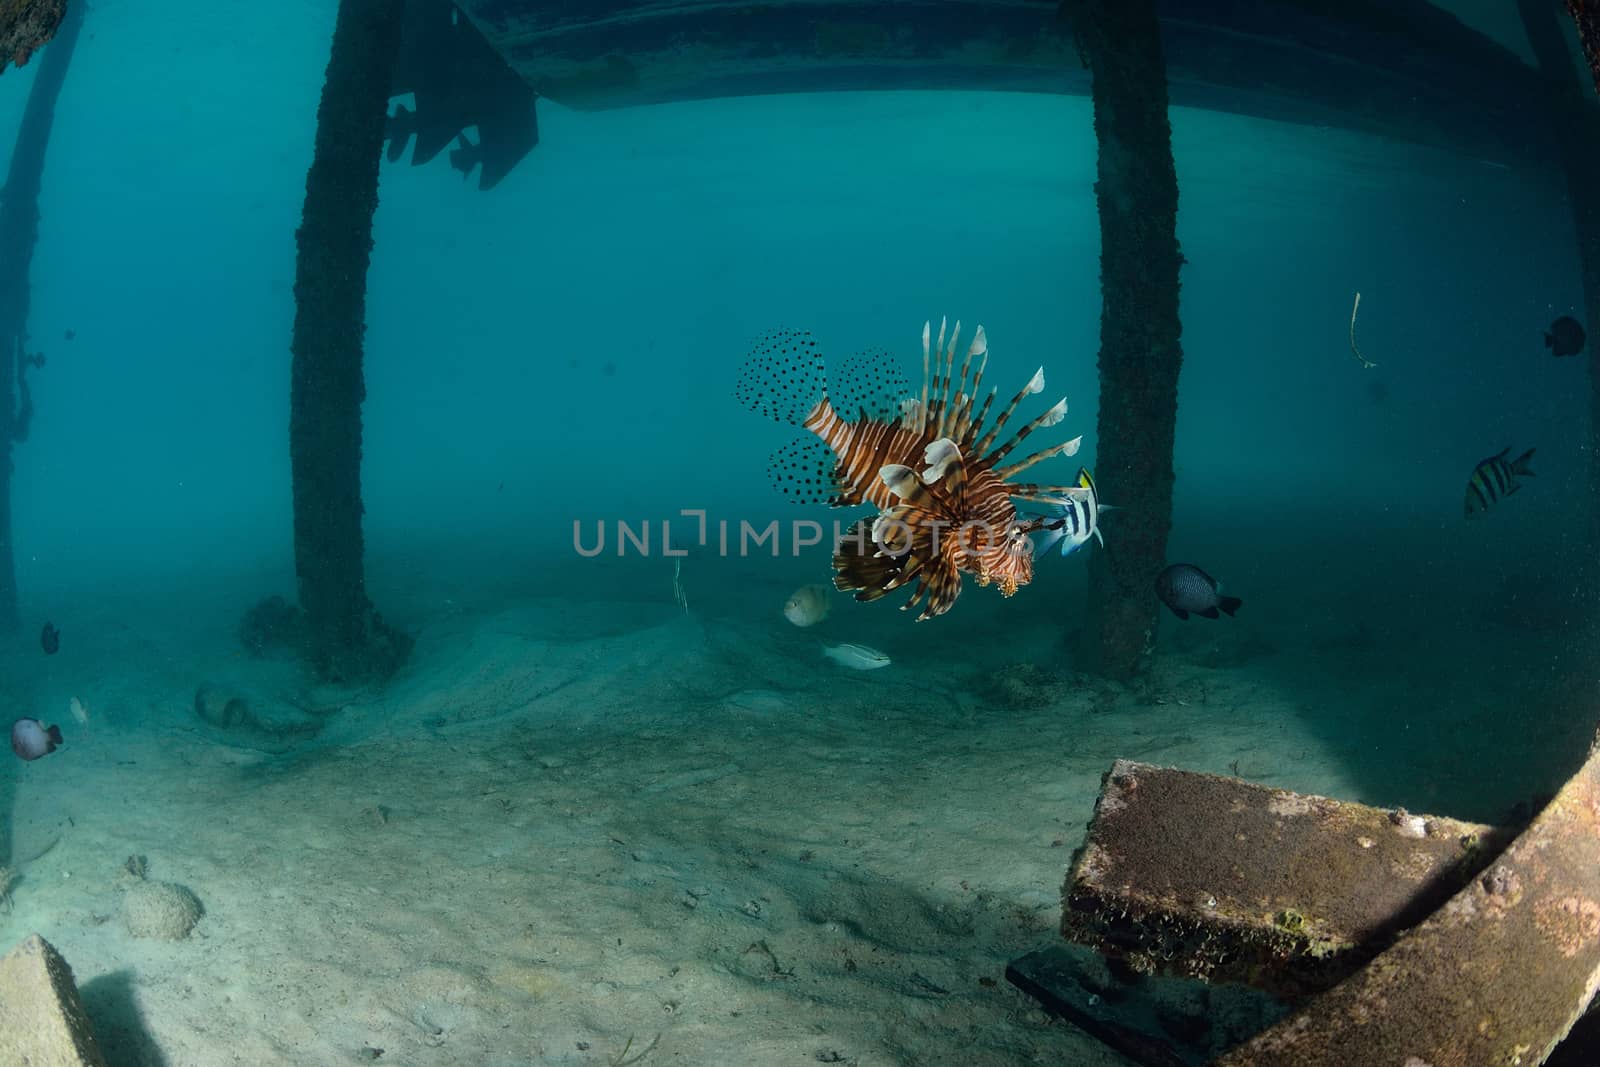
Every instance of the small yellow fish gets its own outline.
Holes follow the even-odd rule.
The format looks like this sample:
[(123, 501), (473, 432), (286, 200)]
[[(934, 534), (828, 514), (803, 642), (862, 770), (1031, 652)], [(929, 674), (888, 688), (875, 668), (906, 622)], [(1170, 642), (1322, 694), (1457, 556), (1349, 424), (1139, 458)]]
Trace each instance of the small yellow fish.
[(783, 613), (786, 619), (797, 627), (808, 627), (823, 621), (829, 612), (829, 587), (819, 584), (812, 584), (801, 587), (790, 596), (784, 606)]

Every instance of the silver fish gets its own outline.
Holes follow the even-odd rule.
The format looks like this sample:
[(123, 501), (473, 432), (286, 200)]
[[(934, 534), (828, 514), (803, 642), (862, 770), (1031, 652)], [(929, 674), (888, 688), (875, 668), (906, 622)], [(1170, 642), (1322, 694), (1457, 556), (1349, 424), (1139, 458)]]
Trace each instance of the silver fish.
[(881, 652), (866, 646), (846, 643), (832, 646), (824, 646), (822, 651), (824, 656), (845, 667), (858, 670), (873, 670), (888, 666), (891, 662), (888, 656)]

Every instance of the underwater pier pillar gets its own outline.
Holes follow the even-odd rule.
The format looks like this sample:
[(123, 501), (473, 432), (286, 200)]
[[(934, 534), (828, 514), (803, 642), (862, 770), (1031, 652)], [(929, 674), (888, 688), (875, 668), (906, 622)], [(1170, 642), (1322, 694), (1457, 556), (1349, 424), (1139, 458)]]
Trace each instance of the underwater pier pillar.
[(1171, 521), (1175, 430), (1180, 366), (1179, 270), (1183, 262), (1176, 235), (1178, 186), (1171, 146), (1167, 73), (1154, 0), (1064, 0), (1059, 11), (1091, 73), (1095, 131), (1099, 148), (1095, 189), (1100, 221), (1102, 307), (1096, 479), (1103, 499), (1118, 506), (1114, 551), (1093, 553), (1090, 566), (1090, 613), (1084, 639), (1087, 669), (1112, 678), (1129, 678), (1146, 662), (1158, 621), (1153, 582), (1163, 567)]
[(31, 298), (30, 269), (39, 223), (38, 200), (57, 101), (79, 37), (85, 4), (79, 0), (68, 6), (42, 56), (19, 127), (0, 204), (0, 628), (17, 625), (18, 596), (15, 569), (11, 499), (11, 482), (14, 446), (27, 438), (34, 409), (26, 377), (30, 368), (42, 367), (44, 356), (25, 352)]
[[(1584, 307), (1582, 316), (1590, 336), (1587, 346), (1591, 411), (1588, 450), (1588, 516), (1583, 540), (1570, 555), (1575, 573), (1587, 586), (1582, 592), (1591, 602), (1600, 594), (1600, 108), (1572, 63), (1567, 40), (1555, 6), (1538, 0), (1517, 0), (1527, 37), (1549, 88), (1547, 113), (1566, 179), (1581, 274)], [(1592, 30), (1600, 30), (1600, 15), (1591, 9), (1588, 14)], [(1581, 31), (1585, 22), (1579, 8), (1593, 5), (1572, 3)], [(1588, 40), (1585, 47), (1600, 48), (1600, 40)]]
[(404, 0), (341, 0), (318, 115), (313, 159), (307, 177), (294, 289), (296, 308), (292, 339), (290, 439), (294, 518), (294, 545), (299, 601), (305, 616), (305, 651), (313, 667), (325, 678), (346, 682), (389, 675), (409, 653), (410, 639), (383, 623), (365, 594), (361, 487), (364, 317), (366, 284), (391, 79), (401, 37)]
[(1600, 94), (1600, 0), (1567, 0), (1567, 7), (1576, 24), (1581, 44), (1595, 81), (1596, 92)]
[[(52, 40), (65, 17), (68, 6), (65, 0), (8, 0), (0, 5), (0, 74), (10, 64), (21, 66), (27, 63), (32, 53)], [(81, 0), (75, 0), (71, 7), (83, 6)]]

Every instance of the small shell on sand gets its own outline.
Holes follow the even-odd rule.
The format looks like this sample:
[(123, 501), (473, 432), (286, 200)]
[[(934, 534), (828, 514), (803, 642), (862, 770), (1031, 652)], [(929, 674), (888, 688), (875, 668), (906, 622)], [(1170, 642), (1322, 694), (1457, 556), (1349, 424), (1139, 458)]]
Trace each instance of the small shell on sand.
[(830, 607), (828, 597), (829, 587), (819, 584), (805, 585), (794, 592), (784, 605), (783, 612), (786, 619), (797, 627), (809, 627), (822, 621), (827, 615)]
[(86, 726), (89, 720), (89, 716), (87, 706), (77, 697), (75, 696), (70, 699), (69, 710), (72, 717), (80, 726)]

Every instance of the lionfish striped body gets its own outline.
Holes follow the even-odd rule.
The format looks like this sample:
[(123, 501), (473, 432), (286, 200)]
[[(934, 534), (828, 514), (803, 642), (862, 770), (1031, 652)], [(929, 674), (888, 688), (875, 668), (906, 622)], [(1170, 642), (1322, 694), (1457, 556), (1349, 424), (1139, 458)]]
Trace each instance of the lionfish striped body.
[(917, 395), (887, 371), (882, 356), (857, 357), (856, 373), (846, 375), (843, 392), (855, 400), (829, 395), (822, 356), (810, 334), (788, 330), (768, 334), (757, 344), (736, 392), (747, 406), (778, 421), (799, 424), (813, 436), (780, 449), (772, 461), (780, 488), (798, 502), (824, 501), (836, 507), (871, 504), (879, 515), (858, 523), (843, 538), (833, 559), (836, 586), (867, 602), (914, 583), (906, 609), (925, 601), (919, 620), (948, 612), (960, 592), (963, 571), (1009, 596), (1032, 579), (1033, 544), (1029, 534), (1044, 524), (1042, 517), (1019, 519), (1014, 500), (1054, 504), (1083, 491), (1081, 487), (1013, 483), (1012, 478), (1045, 458), (1076, 453), (1082, 438), (1062, 442), (1004, 467), (1000, 462), (1036, 429), (1057, 425), (1066, 416), (1065, 398), (997, 445), (998, 437), (1024, 398), (1043, 391), (1042, 367), (985, 430), (984, 425), (997, 394), (993, 388), (975, 411), (988, 354), (984, 329), (980, 325), (957, 371), (955, 361), (961, 327), (958, 321), (947, 342), (945, 323), (930, 348), (931, 324), (923, 325), (923, 382)]

